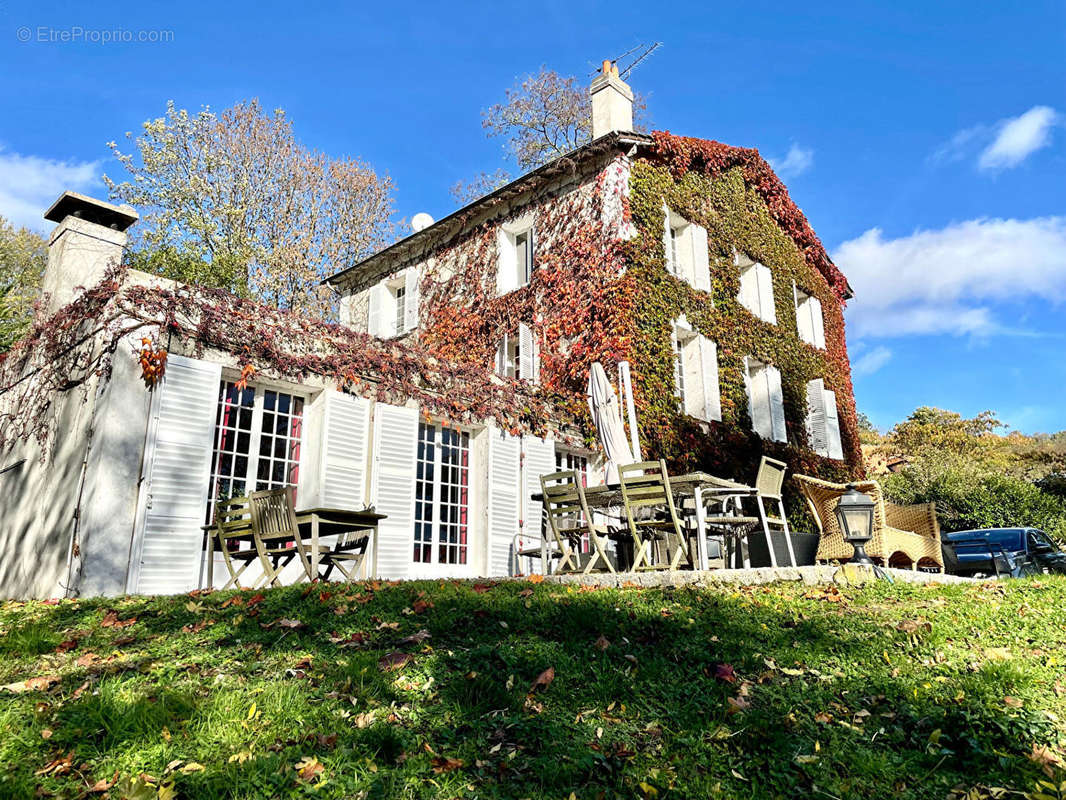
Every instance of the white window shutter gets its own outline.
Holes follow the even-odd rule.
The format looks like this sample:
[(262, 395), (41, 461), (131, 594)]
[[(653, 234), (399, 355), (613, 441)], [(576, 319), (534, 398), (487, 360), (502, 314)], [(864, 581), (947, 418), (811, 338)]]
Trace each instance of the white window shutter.
[(315, 492), (301, 493), (300, 502), (301, 507), (315, 506), (358, 509), (364, 505), (369, 430), (370, 406), (369, 400), (327, 388), (321, 400), (323, 413), (318, 441), (318, 453), (311, 454), (320, 471)]
[(379, 521), (378, 532), (378, 568), (380, 576), (391, 579), (405, 577), (409, 571), (413, 556), (416, 459), (419, 415), (417, 409), (378, 403), (374, 407), (373, 444), (373, 461), (371, 483), (371, 503), (378, 513), (385, 514), (386, 518)]
[(704, 408), (703, 418), (708, 421), (714, 420), (718, 421), (722, 420), (719, 375), (716, 343), (700, 335), (698, 339), (701, 364)]
[(807, 428), (811, 449), (823, 456), (827, 455), (829, 447), (828, 441), (824, 383), (823, 379), (815, 379), (807, 382), (807, 401), (808, 405)]
[(765, 370), (767, 377), (768, 391), (769, 395), (772, 429), (772, 438), (776, 441), (783, 442), (787, 441), (783, 394), (781, 380), (781, 372), (775, 367), (767, 366)]
[(160, 388), (149, 438), (144, 455), (146, 481), (142, 489), (127, 590), (139, 594), (174, 594), (188, 591), (199, 585), (203, 530), (209, 494), (211, 458), (221, 379), (221, 365), (171, 354)]
[(675, 397), (681, 398), (682, 374), (684, 368), (681, 345), (677, 335), (676, 329), (671, 328), (671, 350), (673, 354), (674, 374), (674, 391)]
[(419, 289), (422, 269), (418, 266), (411, 266), (405, 272), (405, 309), (404, 332), (416, 329), (419, 324), (419, 308), (420, 302)]
[(749, 413), (751, 417), (754, 430), (764, 438), (772, 438), (773, 432), (773, 427), (770, 396), (767, 372), (769, 368), (763, 365), (751, 362), (746, 359), (746, 364), (750, 364), (746, 370), (748, 381)]
[(386, 297), (389, 293), (383, 281), (370, 287), (368, 301), (368, 316), (367, 331), (370, 335), (383, 338), (388, 335), (385, 332), (385, 307)]
[(519, 324), (519, 362), (517, 372), (519, 378), (534, 383), (536, 379), (535, 355), (535, 342), (532, 329), (524, 323)]
[(507, 356), (508, 342), (508, 336), (505, 334), (503, 338), (499, 342), (496, 353), (495, 370), (497, 375), (501, 377), (506, 377)]
[(826, 423), (826, 428), (828, 439), (828, 456), (833, 459), (842, 460), (843, 456), (838, 412), (834, 392), (826, 390), (824, 396)]
[(498, 252), (497, 273), (497, 295), (504, 295), (518, 288), (517, 276), (518, 266), (516, 262), (516, 251), (513, 237), (501, 227), (497, 233)]
[(757, 282), (759, 297), (760, 318), (776, 325), (776, 312), (773, 293), (772, 274), (769, 268), (761, 264), (757, 264), (754, 269), (757, 274)]
[(521, 530), (524, 548), (536, 543), (541, 538), (543, 509), (542, 502), (531, 500), (531, 495), (541, 491), (540, 476), (556, 472), (555, 451), (555, 444), (552, 440), (526, 435), (522, 437), (522, 465), (523, 483), (522, 496), (523, 510)]
[(663, 234), (663, 242), (666, 268), (669, 273), (676, 274), (676, 265), (674, 262), (672, 243), (670, 219), (670, 213), (668, 208), (664, 203), (663, 208), (664, 217)]
[(811, 306), (812, 343), (818, 348), (825, 349), (826, 346), (824, 324), (824, 319), (822, 307), (819, 298), (811, 297), (808, 302)]
[(520, 460), (521, 456), (521, 439), (497, 428), (491, 428), (486, 432), (489, 438), (488, 457), (488, 489), (487, 496), (489, 541), (488, 574), (494, 576), (504, 576), (509, 574), (512, 563), (512, 547), (515, 536), (521, 531), (519, 526), (522, 488)]
[(689, 226), (691, 233), (693, 276), (693, 284), (696, 289), (710, 293), (712, 288), (709, 264), (707, 233), (706, 229), (701, 226), (693, 224)]

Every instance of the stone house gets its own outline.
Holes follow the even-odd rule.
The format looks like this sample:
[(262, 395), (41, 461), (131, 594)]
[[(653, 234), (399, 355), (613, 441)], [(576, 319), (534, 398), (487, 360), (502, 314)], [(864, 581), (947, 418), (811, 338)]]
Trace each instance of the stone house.
[[(384, 578), (493, 576), (514, 571), (514, 542), (539, 536), (540, 507), (529, 499), (541, 474), (563, 467), (583, 469), (597, 483), (599, 458), (583, 397), (590, 363), (630, 363), (644, 456), (666, 457), (675, 469), (699, 468), (749, 481), (762, 453), (786, 459), (793, 470), (839, 479), (862, 471), (842, 312), (851, 291), (784, 187), (757, 152), (704, 140), (632, 132), (632, 91), (608, 66), (592, 83), (593, 140), (326, 279), (340, 295), (339, 325), (302, 319), (219, 293), (175, 285), (119, 266), (135, 211), (67, 192), (45, 215), (54, 222), (45, 287), (48, 297), (33, 335), (0, 365), (0, 497), (0, 595), (13, 596), (181, 592), (202, 581), (202, 527), (216, 498), (289, 483), (297, 486), (297, 505), (374, 506), (381, 514), (378, 572)], [(162, 348), (169, 352), (161, 381), (150, 374)]]

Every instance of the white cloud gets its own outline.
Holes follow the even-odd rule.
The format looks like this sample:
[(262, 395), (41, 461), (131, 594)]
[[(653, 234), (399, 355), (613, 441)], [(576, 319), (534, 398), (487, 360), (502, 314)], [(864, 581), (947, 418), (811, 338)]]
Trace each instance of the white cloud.
[(854, 377), (859, 377), (873, 374), (882, 368), (892, 357), (892, 351), (888, 348), (884, 346), (878, 346), (855, 360), (852, 364), (852, 373)]
[(979, 219), (953, 224), (938, 230), (923, 230), (895, 239), (886, 239), (878, 227), (838, 246), (832, 257), (854, 287), (855, 297), (847, 306), (848, 331), (859, 337), (883, 338), (906, 335), (939, 333), (983, 335), (1007, 332), (1013, 327), (994, 315), (994, 306), (1000, 302), (1039, 298), (1056, 303), (1066, 302), (1066, 216), (1052, 216), (1027, 220), (1005, 219)]
[(1019, 116), (1001, 120), (993, 125), (979, 124), (959, 131), (947, 142), (934, 151), (929, 160), (935, 163), (956, 162), (975, 157), (977, 168), (986, 171), (998, 170), (1017, 166), (1033, 153), (1051, 143), (1051, 135), (1054, 125), (1063, 123), (1062, 116), (1049, 106), (1035, 106)]
[(1020, 116), (1000, 121), (996, 138), (979, 156), (978, 165), (983, 170), (1008, 168), (1016, 166), (1035, 151), (1047, 146), (1050, 142), (1051, 129), (1058, 117), (1054, 109), (1047, 106), (1035, 106)]
[(793, 142), (784, 159), (767, 159), (777, 175), (783, 179), (795, 177), (807, 172), (813, 165), (814, 157), (814, 151), (810, 148), (804, 148)]
[(17, 226), (24, 226), (37, 230), (43, 230), (48, 227), (42, 216), (45, 210), (66, 190), (86, 191), (100, 185), (100, 161), (82, 162), (52, 160), (37, 156), (6, 152), (0, 146), (0, 214)]

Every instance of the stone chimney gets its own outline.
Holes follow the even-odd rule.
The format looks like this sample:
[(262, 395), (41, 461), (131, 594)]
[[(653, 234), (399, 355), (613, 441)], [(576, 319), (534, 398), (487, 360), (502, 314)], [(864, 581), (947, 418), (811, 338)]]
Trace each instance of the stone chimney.
[(605, 59), (602, 65), (602, 71), (593, 81), (590, 88), (592, 106), (593, 140), (609, 133), (623, 131), (628, 132), (633, 130), (633, 93), (629, 86), (619, 77), (617, 66)]
[(44, 218), (57, 224), (49, 239), (48, 261), (42, 280), (42, 294), (48, 298), (43, 310), (51, 313), (74, 299), (77, 287), (91, 287), (100, 281), (108, 269), (121, 263), (128, 239), (126, 230), (140, 218), (130, 206), (118, 206), (67, 190), (45, 213)]

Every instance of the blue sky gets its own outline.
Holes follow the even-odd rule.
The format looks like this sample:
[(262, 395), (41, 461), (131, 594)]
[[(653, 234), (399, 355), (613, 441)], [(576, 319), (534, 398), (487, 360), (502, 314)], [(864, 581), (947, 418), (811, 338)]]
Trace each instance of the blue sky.
[[(544, 64), (585, 80), (598, 62), (643, 41), (662, 40), (664, 46), (630, 77), (633, 87), (648, 96), (652, 127), (757, 148), (776, 163), (795, 198), (857, 291), (847, 313), (858, 405), (883, 428), (925, 403), (971, 415), (990, 407), (1023, 432), (1066, 430), (1066, 322), (1066, 5), (1060, 2), (728, 3), (421, 3), (348, 5), (317, 3), (30, 3), (0, 0), (0, 214), (43, 229), (38, 216), (64, 187), (104, 196), (100, 173), (121, 174), (105, 145), (163, 113), (167, 99), (189, 109), (221, 108), (251, 97), (287, 111), (304, 143), (333, 155), (358, 155), (395, 179), (400, 216), (426, 211), (438, 218), (453, 208), (449, 186), (501, 164), (500, 144), (484, 138), (479, 114), (520, 77)], [(115, 30), (165, 32), (166, 42), (100, 42)]]

